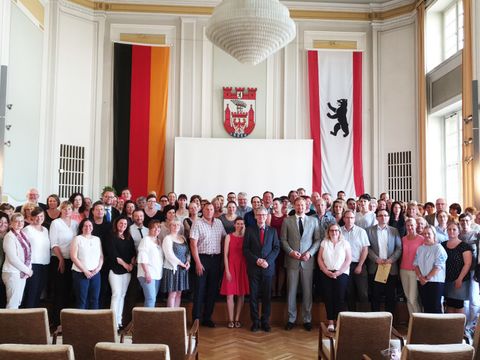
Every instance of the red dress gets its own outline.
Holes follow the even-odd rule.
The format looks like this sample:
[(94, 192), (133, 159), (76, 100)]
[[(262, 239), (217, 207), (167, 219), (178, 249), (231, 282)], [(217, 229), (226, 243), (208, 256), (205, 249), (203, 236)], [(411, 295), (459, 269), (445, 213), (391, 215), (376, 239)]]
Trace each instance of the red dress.
[[(280, 240), (281, 229), (283, 222), (287, 216), (288, 215), (284, 215), (280, 217), (276, 217), (272, 213), (271, 218), (270, 226), (274, 228), (277, 232), (278, 237)], [(275, 262), (276, 269), (276, 273), (277, 275), (279, 271), (284, 268), (284, 262), (285, 254), (282, 247), (280, 246), (281, 248), (279, 254), (276, 259)]]
[(231, 276), (231, 281), (228, 281), (226, 277), (226, 272), (224, 272), (220, 293), (223, 295), (240, 295), (240, 296), (249, 294), (249, 286), (246, 263), (243, 253), (243, 237), (237, 237), (232, 233), (228, 235), (230, 236), (228, 259), (229, 268)]

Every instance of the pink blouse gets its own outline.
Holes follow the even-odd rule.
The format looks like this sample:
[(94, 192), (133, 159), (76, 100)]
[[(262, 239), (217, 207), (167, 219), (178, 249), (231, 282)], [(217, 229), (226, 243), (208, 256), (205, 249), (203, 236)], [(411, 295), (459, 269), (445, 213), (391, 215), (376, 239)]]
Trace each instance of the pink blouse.
[(402, 257), (401, 262), (400, 269), (413, 271), (415, 268), (413, 264), (418, 247), (424, 243), (424, 237), (418, 234), (414, 239), (410, 240), (407, 238), (408, 234), (402, 238)]
[(72, 213), (71, 218), (73, 220), (77, 222), (78, 223), (80, 223), (85, 217), (83, 213), (74, 213), (76, 212)]

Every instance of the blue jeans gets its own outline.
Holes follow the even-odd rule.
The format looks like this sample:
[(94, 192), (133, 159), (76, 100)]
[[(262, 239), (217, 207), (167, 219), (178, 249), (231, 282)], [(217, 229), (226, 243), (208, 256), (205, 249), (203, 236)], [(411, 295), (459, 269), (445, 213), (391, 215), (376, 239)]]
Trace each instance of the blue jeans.
[(73, 286), (76, 298), (76, 304), (78, 309), (99, 309), (99, 298), (100, 292), (101, 278), (100, 273), (95, 274), (92, 278), (88, 279), (86, 277), (83, 273), (76, 271), (72, 270)]
[(145, 277), (138, 277), (138, 280), (143, 290), (144, 296), (145, 298), (144, 307), (155, 307), (156, 302), (156, 298), (160, 287), (160, 279), (156, 280), (157, 279), (152, 279), (150, 283), (147, 283)]

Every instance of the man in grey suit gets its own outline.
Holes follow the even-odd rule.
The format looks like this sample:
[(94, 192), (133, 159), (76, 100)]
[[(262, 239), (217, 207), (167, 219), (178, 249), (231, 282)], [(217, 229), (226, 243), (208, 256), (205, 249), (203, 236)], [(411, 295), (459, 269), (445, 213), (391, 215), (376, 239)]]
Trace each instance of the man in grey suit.
[(320, 245), (320, 234), (318, 222), (316, 218), (306, 216), (306, 200), (298, 196), (294, 203), (295, 209), (295, 214), (286, 218), (282, 224), (281, 235), (281, 241), (283, 249), (286, 253), (285, 264), (287, 271), (288, 305), (288, 321), (285, 327), (286, 331), (292, 329), (295, 325), (297, 313), (296, 301), (297, 287), (300, 278), (302, 286), (303, 300), (302, 311), (304, 328), (308, 331), (312, 330), (311, 319), (312, 295), (312, 277), (315, 261), (315, 257)]
[[(386, 301), (385, 310), (394, 314), (396, 303), (396, 296), (395, 292), (399, 273), (398, 261), (402, 253), (402, 245), (400, 236), (397, 229), (387, 225), (389, 220), (389, 214), (387, 210), (379, 209), (376, 214), (378, 224), (371, 227), (366, 230), (370, 243), (368, 254), (369, 263), (368, 269), (372, 287), (372, 311), (380, 311), (380, 300), (382, 292), (385, 292)], [(374, 281), (375, 275), (379, 264), (392, 264), (386, 284)]]

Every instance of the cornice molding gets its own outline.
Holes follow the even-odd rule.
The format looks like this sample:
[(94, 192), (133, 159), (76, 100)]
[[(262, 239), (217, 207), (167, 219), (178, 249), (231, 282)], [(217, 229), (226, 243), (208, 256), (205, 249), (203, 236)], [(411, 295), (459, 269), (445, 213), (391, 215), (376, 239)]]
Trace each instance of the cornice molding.
[[(292, 2), (283, 2), (290, 9), (291, 17), (296, 20), (331, 20), (354, 21), (378, 21), (387, 20), (405, 15), (415, 10), (415, 0), (393, 0), (382, 4), (356, 4), (334, 3)], [(190, 0), (176, 1), (174, 4), (172, 1), (160, 0), (153, 3), (148, 3), (144, 1), (132, 0), (127, 1), (111, 0), (104, 1), (84, 0), (69, 0), (71, 2), (94, 11), (117, 13), (145, 13), (179, 15), (209, 16), (213, 13), (214, 7), (220, 1), (203, 1), (202, 6), (198, 6), (198, 2)]]

